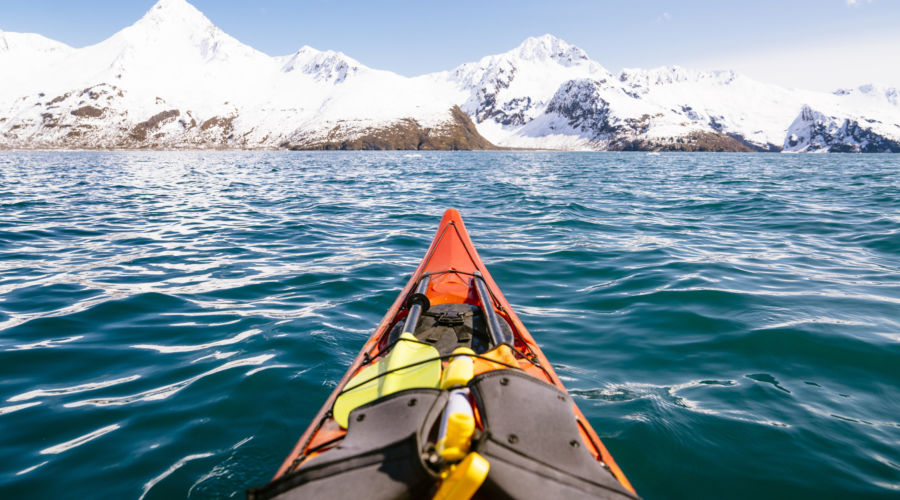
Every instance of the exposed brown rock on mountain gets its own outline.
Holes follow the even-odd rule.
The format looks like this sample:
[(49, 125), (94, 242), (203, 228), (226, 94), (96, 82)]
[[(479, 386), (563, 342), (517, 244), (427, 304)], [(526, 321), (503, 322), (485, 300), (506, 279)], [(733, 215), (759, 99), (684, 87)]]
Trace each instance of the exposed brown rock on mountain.
[(148, 138), (148, 133), (159, 127), (164, 122), (180, 115), (180, 110), (168, 110), (155, 115), (148, 120), (140, 123), (133, 128), (130, 137), (136, 141), (144, 141)]
[(88, 117), (91, 118), (97, 118), (103, 116), (103, 110), (92, 106), (83, 106), (70, 112), (74, 116), (84, 118)]
[(415, 120), (406, 118), (387, 127), (362, 130), (355, 138), (339, 139), (347, 136), (346, 130), (336, 126), (324, 139), (311, 139), (293, 144), (289, 143), (282, 144), (283, 147), (296, 150), (484, 150), (497, 148), (478, 133), (473, 122), (457, 105), (450, 109), (453, 122), (436, 128), (424, 128)]
[(620, 150), (625, 151), (659, 151), (682, 152), (753, 152), (759, 150), (750, 147), (738, 139), (720, 133), (704, 132), (696, 132), (682, 137), (675, 137), (653, 141), (638, 141), (622, 144)]

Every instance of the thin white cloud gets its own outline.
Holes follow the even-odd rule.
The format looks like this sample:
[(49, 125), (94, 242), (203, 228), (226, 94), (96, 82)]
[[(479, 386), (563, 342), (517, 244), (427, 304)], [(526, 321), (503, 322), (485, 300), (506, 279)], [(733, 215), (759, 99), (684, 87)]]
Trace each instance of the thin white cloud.
[(738, 54), (723, 54), (714, 58), (683, 62), (684, 66), (699, 69), (731, 69), (757, 80), (782, 86), (814, 90), (831, 91), (840, 88), (854, 87), (869, 83), (883, 84), (900, 88), (900, 65), (887, 63), (896, 59), (896, 55), (900, 50), (900, 33), (828, 41), (822, 40), (810, 45), (781, 47), (764, 49), (757, 52)]

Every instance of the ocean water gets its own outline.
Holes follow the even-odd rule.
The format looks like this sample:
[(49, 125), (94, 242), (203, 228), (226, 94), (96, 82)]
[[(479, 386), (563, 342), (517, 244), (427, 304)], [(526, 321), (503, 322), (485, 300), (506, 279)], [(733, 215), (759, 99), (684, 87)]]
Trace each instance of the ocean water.
[(459, 208), (487, 266), (637, 490), (646, 498), (900, 498), (900, 156), (489, 152), (485, 153), (324, 153), (0, 153), (0, 498), (234, 498), (269, 479), (328, 395), (424, 254), (444, 208)]

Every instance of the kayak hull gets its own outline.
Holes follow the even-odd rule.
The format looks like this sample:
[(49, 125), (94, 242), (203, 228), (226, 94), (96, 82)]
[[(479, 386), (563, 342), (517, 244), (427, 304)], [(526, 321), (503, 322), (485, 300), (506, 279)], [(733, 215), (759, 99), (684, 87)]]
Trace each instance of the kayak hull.
[[(463, 304), (480, 305), (480, 300), (473, 280), (482, 279), (492, 299), (492, 307), (496, 316), (508, 325), (513, 337), (513, 350), (516, 354), (514, 361), (523, 373), (552, 385), (569, 400), (567, 391), (541, 350), (498, 287), (477, 252), (468, 234), (458, 211), (449, 208), (444, 214), (434, 238), (424, 258), (334, 390), (274, 476), (273, 481), (278, 480), (311, 458), (321, 453), (326, 453), (330, 446), (340, 442), (348, 432), (333, 419), (332, 411), (339, 396), (347, 387), (349, 381), (369, 364), (393, 346), (388, 340), (392, 330), (399, 329), (410, 309), (407, 305), (408, 299), (422, 282), (423, 278), (428, 278), (425, 294), (431, 307), (443, 304)], [(582, 445), (615, 479), (624, 489), (633, 494), (634, 489), (581, 411), (573, 401), (570, 405), (575, 418)]]

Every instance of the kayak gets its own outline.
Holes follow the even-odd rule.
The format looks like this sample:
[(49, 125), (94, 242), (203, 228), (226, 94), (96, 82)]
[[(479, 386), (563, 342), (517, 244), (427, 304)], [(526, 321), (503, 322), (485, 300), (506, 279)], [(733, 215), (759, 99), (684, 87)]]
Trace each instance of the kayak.
[(247, 491), (250, 499), (349, 498), (382, 499), (415, 498), (455, 499), (480, 498), (602, 498), (615, 499), (638, 498), (634, 489), (566, 390), (543, 353), (494, 282), (476, 250), (456, 209), (446, 211), (424, 259), (268, 485)]

